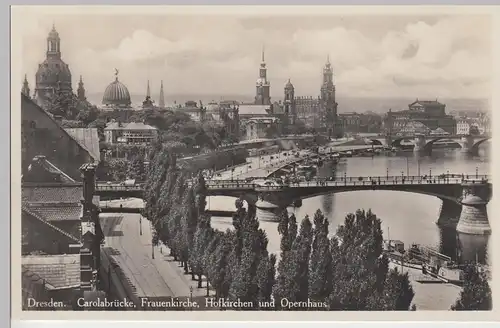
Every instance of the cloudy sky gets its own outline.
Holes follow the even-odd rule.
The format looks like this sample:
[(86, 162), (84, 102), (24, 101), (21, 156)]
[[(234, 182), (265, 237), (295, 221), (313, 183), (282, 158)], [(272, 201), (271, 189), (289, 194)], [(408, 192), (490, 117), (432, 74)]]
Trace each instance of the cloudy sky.
[(480, 98), (489, 96), (491, 64), (491, 22), (487, 16), (310, 16), (176, 15), (44, 15), (33, 11), (23, 17), (22, 53), (23, 73), (27, 74), (32, 89), (37, 66), (44, 60), (47, 35), (54, 23), (60, 35), (63, 59), (71, 68), (74, 86), (82, 74), (88, 93), (101, 93), (114, 78), (114, 67), (120, 70), (120, 81), (126, 84), (132, 94), (145, 94), (147, 79), (151, 80), (152, 92), (157, 93), (162, 79), (167, 94), (197, 94), (220, 95), (228, 94), (253, 95), (261, 56), (261, 50), (264, 45), (272, 96), (276, 99), (282, 98), (284, 85), (289, 77), (296, 88), (296, 95), (317, 96), (321, 82), (322, 69), (328, 54), (333, 65), (338, 93), (348, 96)]

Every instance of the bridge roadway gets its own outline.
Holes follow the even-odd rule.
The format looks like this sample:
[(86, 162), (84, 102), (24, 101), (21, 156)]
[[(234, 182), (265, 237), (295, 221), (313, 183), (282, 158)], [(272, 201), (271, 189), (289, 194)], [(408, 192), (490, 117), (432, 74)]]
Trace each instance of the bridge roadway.
[[(456, 202), (461, 195), (461, 186), (465, 179), (471, 179), (480, 183), (488, 182), (488, 175), (475, 175), (449, 174), (429, 177), (425, 176), (385, 176), (363, 177), (339, 177), (335, 180), (331, 181), (324, 179), (315, 179), (310, 181), (291, 183), (287, 185), (269, 185), (241, 180), (206, 180), (208, 195), (232, 196), (238, 197), (244, 194), (269, 193), (280, 191), (295, 199), (304, 199), (322, 194), (363, 190), (385, 190), (404, 191), (432, 195), (444, 199), (449, 199)], [(112, 195), (119, 197), (142, 197), (142, 185), (131, 186), (111, 185), (97, 185), (96, 193), (103, 196)]]

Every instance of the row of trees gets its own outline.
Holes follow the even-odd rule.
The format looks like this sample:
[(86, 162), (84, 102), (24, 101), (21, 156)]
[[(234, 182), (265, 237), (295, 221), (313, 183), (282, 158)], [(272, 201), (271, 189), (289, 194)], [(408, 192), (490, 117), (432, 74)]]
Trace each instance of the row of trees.
[[(233, 229), (219, 231), (212, 228), (210, 216), (205, 212), (206, 200), (206, 184), (201, 174), (194, 183), (188, 181), (188, 174), (176, 166), (175, 151), (157, 144), (151, 152), (151, 161), (145, 183), (146, 216), (152, 223), (155, 230), (152, 244), (157, 245), (160, 241), (169, 247), (174, 258), (182, 264), (184, 271), (198, 281), (198, 287), (202, 288), (202, 275), (207, 278), (207, 296), (210, 284), (215, 291), (216, 297), (252, 303), (251, 309), (322, 310), (416, 310), (415, 306), (410, 307), (415, 294), (407, 275), (389, 267), (389, 262), (383, 251), (383, 236), (380, 219), (370, 211), (359, 210), (346, 216), (344, 223), (338, 228), (334, 237), (330, 237), (329, 223), (320, 210), (316, 212), (312, 221), (307, 216), (298, 224), (294, 215), (289, 216), (285, 210), (281, 215), (278, 230), (281, 238), (279, 259), (267, 250), (268, 239), (265, 232), (259, 226), (254, 207), (250, 205), (246, 210), (241, 199), (235, 201), (236, 212), (233, 216)], [(491, 291), (485, 276), (472, 267), (466, 271), (466, 282), (460, 298), (451, 309), (455, 310), (482, 310), (491, 309)]]
[(347, 217), (344, 225), (339, 228), (337, 237), (329, 238), (328, 221), (319, 210), (315, 215), (312, 223), (308, 216), (303, 219), (298, 227), (295, 217), (283, 212), (278, 229), (281, 236), (281, 255), (279, 260), (267, 250), (268, 240), (266, 234), (259, 226), (254, 206), (245, 209), (241, 200), (235, 201), (236, 213), (233, 217), (233, 230), (217, 231), (211, 227), (209, 215), (205, 212), (206, 187), (203, 179), (200, 175), (195, 183), (188, 186), (186, 173), (177, 168), (175, 158), (170, 150), (159, 147), (152, 154), (151, 163), (145, 185), (146, 215), (151, 221), (155, 229), (153, 244), (164, 243), (169, 247), (175, 260), (180, 261), (186, 273), (197, 279), (201, 288), (202, 276), (206, 276), (217, 297), (251, 303), (251, 308), (274, 309), (278, 308), (298, 310), (310, 309), (351, 310), (408, 310), (414, 294), (406, 274), (402, 274), (388, 268), (388, 262), (382, 252), (382, 233), (379, 220), (373, 213), (360, 211)]

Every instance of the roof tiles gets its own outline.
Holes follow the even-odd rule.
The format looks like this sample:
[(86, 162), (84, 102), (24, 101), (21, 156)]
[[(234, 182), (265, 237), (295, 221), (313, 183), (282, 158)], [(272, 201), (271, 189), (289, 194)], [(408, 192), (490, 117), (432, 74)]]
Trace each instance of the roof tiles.
[(64, 255), (47, 255), (27, 256), (23, 256), (21, 262), (23, 271), (29, 270), (45, 280), (50, 285), (55, 288), (62, 288), (77, 287), (80, 283), (80, 254), (66, 254)]

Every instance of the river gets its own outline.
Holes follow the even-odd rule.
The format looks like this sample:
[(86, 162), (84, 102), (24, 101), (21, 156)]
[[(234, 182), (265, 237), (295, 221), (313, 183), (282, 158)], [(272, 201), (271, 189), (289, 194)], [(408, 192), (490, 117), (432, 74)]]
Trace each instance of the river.
[[(346, 214), (354, 212), (358, 209), (372, 210), (381, 220), (385, 238), (402, 240), (407, 247), (414, 243), (430, 246), (460, 262), (477, 260), (487, 262), (488, 237), (459, 234), (453, 229), (439, 227), (436, 223), (440, 212), (441, 200), (432, 196), (396, 191), (358, 191), (352, 192), (324, 195), (303, 200), (302, 207), (289, 209), (300, 220), (307, 215), (312, 217), (317, 209), (321, 209), (330, 220), (330, 230), (334, 233), (338, 226), (343, 223)], [(337, 176), (368, 176), (407, 175), (427, 174), (436, 175), (448, 172), (458, 174), (470, 175), (490, 173), (490, 157), (489, 142), (481, 147), (479, 157), (467, 158), (455, 150), (434, 150), (431, 156), (419, 156), (409, 152), (395, 154), (388, 156), (361, 157), (343, 158), (336, 166)], [(446, 300), (437, 304), (429, 304), (429, 295), (423, 295), (432, 291), (432, 287), (424, 289), (417, 297), (421, 299), (417, 304), (418, 308), (437, 309), (447, 309), (457, 295), (456, 288), (450, 295), (440, 296)], [(268, 251), (279, 253), (280, 238), (277, 232), (277, 223), (261, 221), (260, 225), (267, 233), (269, 240)], [(210, 209), (234, 210), (234, 197), (209, 197)], [(223, 230), (232, 228), (231, 218), (212, 217), (212, 225), (216, 228)], [(334, 164), (326, 163), (319, 171), (320, 176), (330, 176)], [(491, 214), (491, 202), (487, 208)]]

